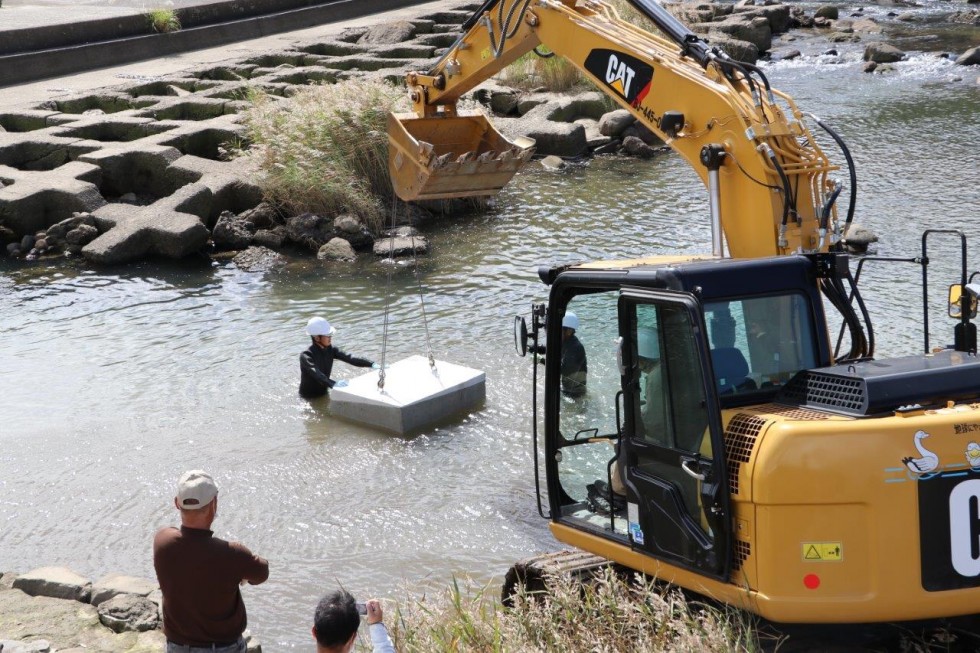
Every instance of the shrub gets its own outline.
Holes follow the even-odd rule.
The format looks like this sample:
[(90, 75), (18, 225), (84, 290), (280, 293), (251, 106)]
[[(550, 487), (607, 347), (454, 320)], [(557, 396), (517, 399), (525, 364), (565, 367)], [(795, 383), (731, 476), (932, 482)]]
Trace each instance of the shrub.
[(171, 9), (156, 9), (148, 12), (147, 17), (153, 30), (159, 33), (166, 33), (180, 31), (181, 25), (177, 12)]
[(326, 215), (353, 213), (374, 231), (378, 232), (394, 198), (386, 164), (388, 152), (386, 124), (388, 111), (404, 109), (404, 93), (392, 85), (376, 81), (352, 81), (331, 85), (317, 85), (304, 88), (287, 101), (257, 91), (249, 95), (254, 106), (246, 113), (246, 122), (252, 147), (246, 154), (255, 159), (262, 174), (260, 181), (267, 198), (295, 214), (310, 212)]

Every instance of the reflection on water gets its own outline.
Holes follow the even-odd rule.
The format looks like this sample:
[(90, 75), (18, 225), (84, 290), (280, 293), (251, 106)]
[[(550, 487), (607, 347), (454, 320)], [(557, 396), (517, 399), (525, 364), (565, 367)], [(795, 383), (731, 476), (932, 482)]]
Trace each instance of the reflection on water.
[[(245, 590), (253, 630), (273, 649), (308, 646), (309, 618), (317, 595), (339, 582), (358, 594), (394, 595), (400, 586), (432, 591), (454, 574), (500, 575), (512, 561), (556, 546), (535, 509), (530, 437), (531, 362), (513, 355), (510, 320), (547, 296), (535, 273), (537, 264), (674, 252), (711, 252), (704, 190), (678, 157), (650, 160), (600, 159), (558, 175), (533, 168), (517, 177), (486, 215), (438, 224), (429, 229), (433, 254), (420, 262), (435, 356), (487, 372), (487, 406), (463, 421), (408, 440), (390, 437), (330, 417), (328, 400), (305, 402), (297, 396), (299, 354), (308, 344), (303, 328), (310, 315), (323, 314), (339, 327), (335, 344), (353, 353), (380, 358), (387, 271), (370, 259), (353, 266), (302, 263), (275, 275), (244, 273), (227, 264), (149, 265), (103, 271), (0, 263), (0, 399), (0, 569), (22, 571), (48, 564), (67, 565), (95, 579), (111, 571), (151, 576), (150, 539), (154, 528), (175, 521), (171, 500), (179, 472), (192, 467), (209, 468), (223, 488), (217, 532), (243, 541), (272, 563), (269, 584)], [(978, 91), (974, 84), (936, 84), (912, 62), (898, 65), (892, 77), (864, 75), (857, 60), (829, 66), (812, 59), (767, 67), (774, 84), (835, 126), (852, 146), (861, 183), (857, 219), (878, 233), (880, 255), (916, 255), (923, 227), (962, 227), (978, 245), (976, 218), (980, 189), (975, 183)], [(902, 353), (920, 348), (918, 267), (870, 265), (861, 280), (872, 312), (901, 316), (877, 321), (880, 354)], [(425, 350), (415, 280), (410, 267), (400, 267), (393, 276), (388, 356), (397, 359)], [(611, 323), (584, 308), (579, 316), (589, 318), (590, 405), (608, 411), (615, 384)], [(948, 280), (956, 257), (936, 254), (929, 277)], [(940, 290), (933, 310), (940, 329), (952, 328), (942, 316), (946, 290)], [(339, 365), (340, 375), (351, 376), (359, 371)]]

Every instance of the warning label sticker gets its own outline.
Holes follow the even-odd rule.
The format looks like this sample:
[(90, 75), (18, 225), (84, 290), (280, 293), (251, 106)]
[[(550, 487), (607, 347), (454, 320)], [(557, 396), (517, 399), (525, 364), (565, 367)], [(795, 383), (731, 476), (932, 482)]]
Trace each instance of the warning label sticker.
[(802, 542), (802, 560), (809, 562), (840, 562), (843, 558), (843, 547), (841, 542)]

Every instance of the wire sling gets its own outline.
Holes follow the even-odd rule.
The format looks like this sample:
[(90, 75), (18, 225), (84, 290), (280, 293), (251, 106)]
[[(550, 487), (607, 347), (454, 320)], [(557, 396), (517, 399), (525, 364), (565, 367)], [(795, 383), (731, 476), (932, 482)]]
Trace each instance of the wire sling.
[[(395, 266), (394, 255), (394, 243), (396, 231), (397, 207), (397, 198), (392, 194), (391, 225), (389, 233), (389, 249), (387, 263), (387, 277), (385, 295), (385, 305), (383, 325), (381, 367), (379, 373), (378, 388), (383, 391), (386, 377), (386, 358), (390, 316), (391, 291), (393, 271)], [(430, 367), (436, 371), (436, 363), (432, 349), (424, 298), (424, 294), (418, 262), (418, 255), (415, 238), (415, 230), (411, 219), (409, 219), (411, 246), (413, 258), (414, 274), (417, 286), (424, 330), (427, 355)]]

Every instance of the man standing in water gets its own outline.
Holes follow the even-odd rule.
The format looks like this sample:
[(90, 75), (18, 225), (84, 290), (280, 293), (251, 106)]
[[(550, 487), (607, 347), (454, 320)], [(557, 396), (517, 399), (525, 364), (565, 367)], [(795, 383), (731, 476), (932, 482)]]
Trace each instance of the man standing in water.
[(247, 582), (256, 586), (268, 579), (269, 569), (267, 560), (253, 554), (242, 544), (213, 537), (211, 526), (216, 516), (218, 488), (211, 476), (199, 469), (184, 473), (179, 480), (174, 502), (181, 515), (181, 528), (166, 527), (158, 531), (153, 542), (153, 562), (163, 596), (163, 630), (167, 640), (167, 653), (246, 653), (246, 644), (242, 636), (247, 624), (246, 611), (239, 587)]
[(579, 327), (579, 320), (573, 312), (569, 311), (563, 316), (562, 325), (561, 388), (563, 393), (570, 396), (580, 396), (585, 394), (587, 378), (587, 359), (584, 347), (575, 334)]
[(334, 380), (330, 378), (334, 360), (338, 359), (356, 367), (380, 368), (377, 364), (367, 359), (354, 357), (332, 345), (332, 337), (337, 330), (323, 317), (313, 317), (308, 322), (306, 331), (313, 343), (300, 357), (301, 370), (300, 395), (306, 398), (318, 397), (327, 393), (328, 389), (336, 387), (343, 388), (349, 383), (345, 380)]

